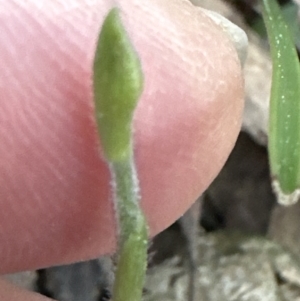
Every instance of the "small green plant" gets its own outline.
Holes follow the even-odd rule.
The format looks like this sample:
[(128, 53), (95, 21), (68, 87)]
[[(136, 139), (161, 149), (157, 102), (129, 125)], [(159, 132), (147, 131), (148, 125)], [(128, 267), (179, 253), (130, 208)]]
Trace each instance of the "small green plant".
[[(140, 207), (140, 198), (138, 178), (134, 160), (132, 129), (132, 120), (134, 111), (143, 88), (143, 75), (139, 59), (122, 24), (117, 8), (112, 8), (105, 19), (99, 37), (94, 62), (94, 92), (96, 119), (104, 156), (108, 162), (111, 173), (118, 234), (117, 266), (113, 291), (113, 301), (141, 301), (147, 261), (148, 229), (144, 215)], [(262, 0), (263, 6), (263, 16), (270, 42), (273, 62), (273, 72), (270, 109), (269, 154), (273, 185), (280, 203), (291, 204), (298, 200), (300, 192), (300, 67), (292, 36), (281, 14), (279, 6), (275, 0)]]
[(119, 234), (118, 241), (117, 260), (118, 260), (113, 291), (113, 301), (140, 301), (142, 296), (147, 260), (148, 232), (146, 221), (141, 209), (138, 177), (135, 166), (133, 153), (132, 120), (135, 108), (143, 88), (143, 75), (138, 56), (133, 47), (120, 19), (118, 8), (113, 8), (108, 14), (103, 23), (98, 42), (94, 62), (94, 94), (97, 125), (104, 154), (110, 168), (112, 179), (112, 189), (114, 197), (116, 216)]
[(266, 27), (271, 49), (273, 69), (270, 106), (269, 135), (268, 151), (271, 169), (272, 183), (274, 189), (277, 195), (279, 203), (287, 205), (295, 203), (299, 199), (300, 193), (300, 65), (292, 34), (288, 26), (284, 20), (279, 6), (276, 0), (262, 0), (263, 6), (263, 16)]

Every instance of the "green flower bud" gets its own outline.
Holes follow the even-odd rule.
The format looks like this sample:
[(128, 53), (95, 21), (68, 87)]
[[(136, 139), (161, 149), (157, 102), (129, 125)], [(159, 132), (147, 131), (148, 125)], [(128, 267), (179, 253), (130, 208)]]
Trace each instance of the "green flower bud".
[(94, 63), (94, 93), (97, 125), (102, 145), (106, 159), (111, 162), (115, 162), (122, 161), (131, 155), (131, 149), (132, 123), (133, 113), (143, 88), (143, 75), (138, 55), (134, 49), (120, 19), (118, 8), (113, 8), (108, 14), (103, 23), (101, 32), (99, 36)]

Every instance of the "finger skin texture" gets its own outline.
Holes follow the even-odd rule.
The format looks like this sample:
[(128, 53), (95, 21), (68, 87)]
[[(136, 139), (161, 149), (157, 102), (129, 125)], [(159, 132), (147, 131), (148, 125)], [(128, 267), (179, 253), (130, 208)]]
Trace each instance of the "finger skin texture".
[(40, 295), (40, 294), (29, 292), (23, 289), (17, 287), (7, 281), (0, 279), (0, 300), (3, 301), (49, 301), (53, 300)]
[(102, 156), (94, 117), (92, 87), (92, 66), (97, 37), (104, 17), (113, 4), (117, 4), (122, 10), (122, 19), (140, 56), (145, 76), (145, 88), (136, 111), (133, 125), (134, 131), (136, 164), (140, 177), (142, 204), (153, 236), (181, 216), (211, 182), (222, 167), (235, 142), (240, 127), (243, 95), (243, 82), (238, 58), (230, 41), (220, 28), (201, 12), (182, 0), (157, 0), (149, 1), (131, 0), (115, 1), (93, 0), (53, 0), (49, 1), (31, 0), (0, 1), (0, 48), (1, 60), (0, 87), (1, 91), (0, 122), (0, 184), (0, 235), (1, 239), (0, 258), (0, 273), (4, 273), (65, 263), (92, 258), (115, 250), (116, 234), (108, 168)]

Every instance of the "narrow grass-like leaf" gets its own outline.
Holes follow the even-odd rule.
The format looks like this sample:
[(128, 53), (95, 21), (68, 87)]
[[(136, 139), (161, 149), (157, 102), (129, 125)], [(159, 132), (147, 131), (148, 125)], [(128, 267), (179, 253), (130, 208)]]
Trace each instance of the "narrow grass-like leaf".
[[(284, 19), (290, 29), (294, 39), (294, 41), (297, 47), (300, 48), (300, 29), (298, 17), (298, 5), (295, 3), (290, 1), (281, 6), (281, 11)], [(255, 18), (251, 24), (251, 28), (258, 33), (261, 37), (266, 38), (267, 38), (267, 34), (264, 22), (262, 18), (258, 17), (256, 18)]]
[(278, 3), (274, 0), (263, 0), (263, 15), (270, 43), (273, 65), (272, 86), (271, 90), (269, 132), (269, 145), (268, 145), (273, 187), (278, 197), (279, 202), (286, 205), (295, 203), (299, 199), (300, 189), (300, 66), (292, 35), (282, 16)]
[(118, 15), (118, 9), (115, 8), (110, 11), (103, 24), (97, 47), (94, 63), (94, 90), (98, 129), (100, 134), (105, 157), (110, 161), (119, 161), (130, 155), (131, 144), (131, 127), (132, 115), (143, 88), (143, 76), (138, 55), (134, 49)]

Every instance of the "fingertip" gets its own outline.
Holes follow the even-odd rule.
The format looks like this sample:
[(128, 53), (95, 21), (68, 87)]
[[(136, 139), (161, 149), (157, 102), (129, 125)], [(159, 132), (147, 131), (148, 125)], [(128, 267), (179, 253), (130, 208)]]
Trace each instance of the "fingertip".
[[(0, 206), (5, 209), (0, 212), (2, 245), (0, 252), (3, 264), (0, 268), (2, 272), (40, 267), (91, 258), (113, 251), (116, 240), (116, 228), (108, 168), (102, 157), (95, 125), (91, 87), (91, 69), (96, 40), (102, 18), (109, 7), (106, 2), (74, 1), (70, 4), (61, 5), (61, 1), (52, 1), (41, 7), (38, 0), (31, 0), (30, 6), (22, 7), (22, 1), (13, 0), (8, 4), (20, 7), (6, 25), (6, 19), (0, 14), (2, 30), (14, 28), (19, 36), (7, 35), (6, 44), (0, 43), (0, 53), (5, 53), (2, 94), (5, 100), (0, 112), (5, 118), (1, 119), (0, 137), (3, 147), (0, 151), (1, 165), (4, 171), (0, 177), (2, 185)], [(134, 126), (136, 162), (140, 176), (142, 204), (153, 235), (161, 231), (181, 215), (214, 178), (224, 163), (235, 141), (240, 126), (243, 94), (243, 84), (239, 62), (233, 47), (226, 35), (208, 18), (191, 7), (188, 2), (163, 0), (150, 1), (143, 3), (137, 0), (120, 2), (126, 27), (140, 56), (145, 74), (145, 89), (135, 115)], [(24, 60), (19, 64), (17, 59), (25, 53)]]
[(37, 293), (31, 292), (16, 286), (9, 282), (3, 279), (0, 279), (0, 300), (3, 301), (55, 301), (52, 299), (50, 299)]
[(217, 174), (225, 162), (234, 144), (240, 128), (243, 105), (243, 81), (241, 67), (236, 51), (227, 35), (201, 11), (186, 3), (184, 6), (182, 1), (152, 1), (153, 11), (159, 11), (163, 6), (168, 13), (169, 25), (158, 32), (159, 19), (150, 19), (146, 26), (147, 37), (140, 36), (136, 42), (142, 61), (146, 76), (144, 93), (136, 112), (135, 124), (136, 154), (142, 187), (142, 200), (152, 234), (156, 234), (180, 217), (207, 187)]

